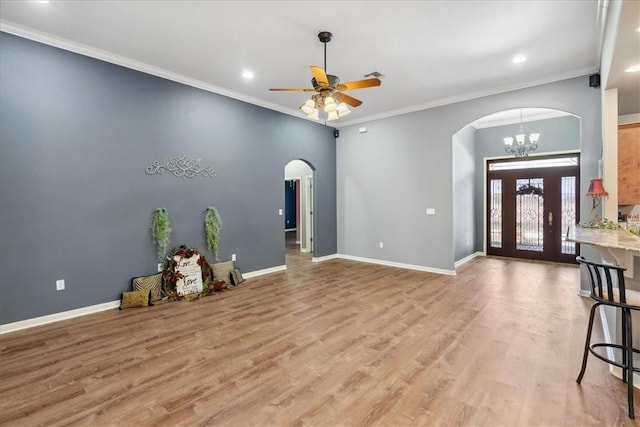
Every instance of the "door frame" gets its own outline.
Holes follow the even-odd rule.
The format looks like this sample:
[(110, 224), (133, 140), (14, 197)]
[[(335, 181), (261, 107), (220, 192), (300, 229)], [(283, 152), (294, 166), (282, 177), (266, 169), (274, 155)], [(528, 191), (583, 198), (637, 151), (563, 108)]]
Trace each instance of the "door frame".
[(304, 242), (301, 242), (301, 252), (313, 252), (313, 181), (313, 175), (309, 176), (305, 176), (304, 184), (305, 188), (304, 195), (304, 204), (306, 207), (303, 220), (305, 224), (305, 237)]
[[(506, 156), (499, 156), (483, 157), (483, 174), (482, 178), (483, 182), (482, 191), (483, 196), (482, 201), (483, 233), (482, 231), (483, 245), (483, 255), (487, 255), (488, 246), (487, 237), (487, 220), (488, 222), (487, 214), (487, 179), (488, 165), (489, 161), (498, 160), (505, 160), (514, 159), (514, 157), (505, 155)], [(540, 158), (552, 156), (565, 156), (576, 155), (581, 156), (581, 150), (559, 150), (561, 151), (538, 153), (529, 155), (529, 159), (541, 157)], [(578, 188), (581, 188), (581, 178), (578, 179)], [(579, 212), (576, 212), (577, 218), (579, 218)], [(578, 193), (578, 201), (580, 196)]]

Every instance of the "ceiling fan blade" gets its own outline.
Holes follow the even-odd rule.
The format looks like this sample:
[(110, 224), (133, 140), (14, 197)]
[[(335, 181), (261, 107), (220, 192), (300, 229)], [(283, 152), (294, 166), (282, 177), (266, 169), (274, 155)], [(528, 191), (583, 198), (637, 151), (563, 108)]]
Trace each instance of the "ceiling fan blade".
[(322, 86), (329, 86), (329, 83), (327, 75), (325, 71), (322, 67), (314, 66), (310, 66), (310, 69), (317, 83)]
[(316, 90), (312, 88), (271, 88), (268, 90), (273, 91), (295, 91), (312, 92)]
[(368, 79), (361, 80), (348, 82), (339, 84), (336, 88), (341, 91), (348, 90), (360, 89), (364, 88), (380, 86), (382, 82), (377, 78), (372, 78)]
[(343, 93), (339, 93), (341, 94), (337, 95), (341, 101), (353, 107), (357, 107), (362, 104), (362, 101)]

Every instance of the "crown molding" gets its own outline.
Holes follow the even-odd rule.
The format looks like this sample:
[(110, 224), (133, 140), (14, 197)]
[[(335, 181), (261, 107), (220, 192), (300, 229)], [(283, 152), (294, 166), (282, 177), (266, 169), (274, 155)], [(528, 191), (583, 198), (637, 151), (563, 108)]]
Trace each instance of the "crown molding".
[(354, 125), (388, 118), (451, 104), (527, 88), (586, 75), (595, 72), (594, 68), (583, 69), (576, 72), (553, 76), (543, 79), (518, 85), (507, 86), (491, 91), (481, 91), (464, 95), (446, 98), (395, 110), (363, 117), (349, 121), (339, 122), (319, 122), (302, 117), (297, 109), (284, 108), (278, 105), (232, 91), (195, 79), (138, 61), (89, 46), (37, 31), (0, 19), (0, 31), (4, 32), (75, 53), (152, 75), (241, 101), (298, 118), (334, 128), (341, 128)]
[(159, 77), (227, 97), (300, 118), (299, 111), (295, 109), (289, 109), (213, 85), (176, 73), (171, 72), (151, 65), (89, 46), (39, 32), (0, 19), (0, 31), (82, 55)]
[(560, 81), (583, 76), (590, 74), (596, 71), (594, 67), (580, 69), (574, 72), (551, 76), (531, 82), (516, 85), (506, 86), (490, 91), (481, 91), (453, 97), (445, 98), (427, 103), (412, 106), (362, 118), (345, 122), (338, 123), (335, 127), (340, 128), (377, 120), (389, 118), (397, 116), (452, 104), (481, 98), (529, 88), (541, 85), (553, 83)]

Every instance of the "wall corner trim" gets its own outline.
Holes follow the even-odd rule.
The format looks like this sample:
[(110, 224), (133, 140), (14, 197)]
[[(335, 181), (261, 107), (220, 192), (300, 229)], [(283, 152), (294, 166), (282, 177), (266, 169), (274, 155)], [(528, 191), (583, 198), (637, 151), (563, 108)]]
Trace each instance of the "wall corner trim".
[[(0, 325), (0, 335), (47, 324), (63, 320), (67, 320), (73, 318), (117, 308), (120, 306), (120, 300), (108, 302), (99, 304), (57, 313), (10, 323)], [(286, 270), (286, 265), (283, 265), (242, 274), (244, 278), (250, 278), (272, 273)]]
[(333, 254), (329, 255), (320, 257), (314, 257), (312, 258), (312, 262), (317, 263), (339, 258), (338, 254)]
[(280, 265), (282, 266), (278, 266), (260, 270), (258, 270), (246, 273), (243, 273), (243, 277), (246, 278), (251, 278), (282, 271), (287, 270), (286, 265)]
[(455, 270), (448, 270), (417, 265), (396, 262), (376, 259), (366, 258), (348, 255), (341, 254), (337, 254), (335, 258), (338, 258), (381, 265), (401, 268), (421, 271), (426, 272), (445, 275), (455, 276), (456, 274)]
[(42, 325), (95, 313), (96, 313), (120, 307), (120, 300), (108, 302), (99, 304), (61, 312), (6, 324), (0, 325), (0, 335)]
[(457, 268), (462, 265), (466, 263), (479, 256), (485, 256), (487, 255), (483, 252), (477, 251), (479, 252), (475, 252), (460, 260), (455, 262), (454, 267)]

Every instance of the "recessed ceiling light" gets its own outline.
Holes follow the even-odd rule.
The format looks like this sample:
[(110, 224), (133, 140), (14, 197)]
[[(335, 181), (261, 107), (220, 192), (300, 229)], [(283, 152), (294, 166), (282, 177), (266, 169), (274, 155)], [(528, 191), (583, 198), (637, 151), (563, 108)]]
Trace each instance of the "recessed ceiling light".
[(640, 72), (640, 64), (629, 67), (624, 71), (629, 73), (634, 72)]
[(242, 76), (245, 79), (251, 79), (255, 78), (255, 77), (254, 73), (248, 70), (244, 70), (246, 71), (243, 71)]
[(525, 62), (527, 60), (526, 56), (525, 56), (521, 54), (517, 55), (513, 58), (512, 63), (517, 64)]

